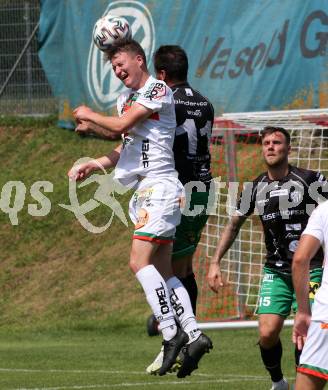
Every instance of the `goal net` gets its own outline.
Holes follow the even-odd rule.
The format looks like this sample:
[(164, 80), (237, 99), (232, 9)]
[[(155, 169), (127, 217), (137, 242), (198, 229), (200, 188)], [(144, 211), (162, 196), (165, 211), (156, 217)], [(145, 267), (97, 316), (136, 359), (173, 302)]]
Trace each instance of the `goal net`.
[(266, 170), (262, 159), (259, 132), (267, 125), (283, 127), (290, 132), (292, 149), (289, 159), (290, 163), (296, 166), (320, 171), (328, 177), (328, 109), (314, 109), (312, 110), (298, 110), (265, 112), (231, 113), (216, 118), (212, 136), (211, 146), (213, 175), (220, 184), (217, 189), (215, 207), (211, 212), (195, 257), (194, 266), (199, 289), (197, 317), (200, 322), (211, 322), (210, 327), (215, 327), (213, 323), (232, 320), (248, 320), (257, 319), (254, 315), (258, 301), (258, 293), (265, 256), (265, 249), (261, 223), (257, 215), (248, 218), (242, 227), (236, 240), (221, 262), (221, 268), (227, 285), (220, 290), (219, 294), (213, 293), (208, 286), (206, 278), (210, 259), (213, 256), (218, 239), (236, 203), (237, 196), (244, 182), (253, 180), (262, 172)]

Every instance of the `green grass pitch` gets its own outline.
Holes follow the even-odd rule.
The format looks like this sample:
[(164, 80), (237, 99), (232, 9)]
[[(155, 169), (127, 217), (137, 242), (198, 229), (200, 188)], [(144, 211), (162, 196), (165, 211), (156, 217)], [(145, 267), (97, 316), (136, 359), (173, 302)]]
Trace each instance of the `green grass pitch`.
[[(145, 368), (152, 360), (159, 350), (161, 337), (149, 337), (146, 333), (145, 328), (139, 325), (134, 327), (125, 327), (121, 331), (114, 329), (74, 331), (65, 330), (36, 332), (20, 331), (13, 333), (2, 330), (0, 334), (0, 390), (53, 390), (100, 389), (104, 390), (115, 389), (188, 389), (203, 390), (218, 389), (227, 390), (233, 389), (246, 390), (269, 389), (271, 384), (268, 376), (261, 364), (257, 341), (257, 329), (223, 330), (213, 330), (205, 332), (213, 339), (214, 349), (201, 360), (199, 367), (191, 376), (183, 380), (179, 379), (173, 373), (163, 377), (151, 376), (145, 373)], [(283, 367), (285, 376), (293, 382), (295, 375), (293, 365), (293, 346), (291, 342), (290, 328), (286, 328), (281, 336), (284, 347)]]

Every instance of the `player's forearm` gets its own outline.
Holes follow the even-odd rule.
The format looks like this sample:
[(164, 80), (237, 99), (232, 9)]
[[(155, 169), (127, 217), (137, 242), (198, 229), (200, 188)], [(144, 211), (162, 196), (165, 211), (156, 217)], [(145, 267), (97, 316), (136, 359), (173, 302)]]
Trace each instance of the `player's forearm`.
[(99, 169), (104, 168), (106, 169), (113, 168), (115, 167), (119, 159), (122, 146), (122, 145), (117, 146), (112, 152), (107, 155), (96, 159), (96, 160), (99, 165)]
[(294, 257), (293, 261), (292, 270), (292, 276), (294, 288), (295, 293), (298, 306), (298, 312), (303, 313), (310, 314), (309, 296), (308, 285), (309, 287), (309, 261), (300, 257)]
[(95, 126), (96, 131), (102, 131), (103, 133), (108, 135), (110, 132), (115, 133), (121, 134), (128, 130), (128, 126), (125, 120), (124, 116), (120, 117), (104, 116), (95, 112), (92, 112), (89, 117), (89, 119)]
[(230, 248), (235, 240), (239, 232), (241, 225), (237, 224), (232, 220), (226, 225), (226, 226), (223, 231), (216, 248), (215, 253), (213, 257), (211, 262), (216, 262), (220, 265), (221, 260), (225, 254)]
[(91, 132), (103, 138), (112, 138), (113, 136), (113, 134), (118, 134), (108, 129), (93, 122), (89, 121), (88, 123), (88, 127)]

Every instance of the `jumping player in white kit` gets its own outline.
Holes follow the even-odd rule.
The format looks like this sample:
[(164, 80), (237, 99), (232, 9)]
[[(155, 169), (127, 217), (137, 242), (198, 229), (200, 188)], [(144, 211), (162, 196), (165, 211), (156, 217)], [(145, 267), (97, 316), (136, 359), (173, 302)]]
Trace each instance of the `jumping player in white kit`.
[[(148, 302), (158, 322), (163, 336), (164, 354), (163, 363), (158, 375), (163, 375), (170, 369), (182, 347), (189, 341), (201, 336), (195, 319), (188, 294), (182, 284), (172, 273), (171, 262), (172, 244), (176, 227), (180, 221), (181, 216), (180, 205), (185, 192), (174, 168), (173, 145), (176, 123), (173, 94), (165, 83), (150, 76), (147, 69), (145, 54), (139, 43), (133, 40), (117, 40), (106, 53), (116, 75), (128, 89), (118, 99), (117, 106), (120, 117), (104, 116), (83, 105), (73, 111), (78, 124), (77, 129), (87, 121), (89, 129), (100, 127), (110, 133), (118, 133), (123, 135), (123, 144), (119, 146), (108, 155), (72, 168), (67, 174), (77, 180), (82, 180), (100, 167), (115, 168), (115, 178), (122, 184), (136, 189), (129, 203), (129, 214), (135, 226), (129, 264), (143, 288)], [(184, 310), (183, 316), (179, 317), (182, 330), (178, 328), (174, 320), (175, 310), (182, 306)], [(159, 261), (165, 265), (159, 274), (154, 265)], [(170, 297), (174, 293), (175, 303), (171, 306)]]

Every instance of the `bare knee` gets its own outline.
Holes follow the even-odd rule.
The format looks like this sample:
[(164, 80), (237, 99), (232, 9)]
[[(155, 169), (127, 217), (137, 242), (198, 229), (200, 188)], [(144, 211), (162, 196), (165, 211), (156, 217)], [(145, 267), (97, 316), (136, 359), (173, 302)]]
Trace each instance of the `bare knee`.
[(270, 348), (274, 346), (278, 343), (279, 339), (280, 332), (283, 325), (283, 319), (278, 316), (268, 317), (268, 318), (264, 317), (260, 318), (259, 325), (259, 341), (260, 345), (264, 348)]
[(259, 336), (259, 343), (262, 347), (266, 348), (270, 348), (277, 344), (277, 343), (279, 339), (279, 334), (270, 329), (263, 329)]
[(139, 269), (137, 264), (135, 260), (131, 258), (130, 257), (129, 266), (130, 270), (135, 274), (137, 273)]
[(130, 257), (129, 266), (130, 270), (135, 274), (143, 268), (150, 265), (150, 264), (142, 259), (141, 259), (137, 257), (132, 257), (132, 256)]
[(136, 246), (132, 246), (132, 248), (130, 254), (129, 267), (131, 271), (135, 274), (139, 271), (144, 267), (150, 264), (147, 258), (144, 258)]
[(135, 246), (136, 245), (132, 245), (132, 246), (130, 254), (129, 267), (130, 269), (134, 274), (138, 272), (139, 268), (138, 267), (138, 260), (137, 262), (138, 256), (138, 251)]

